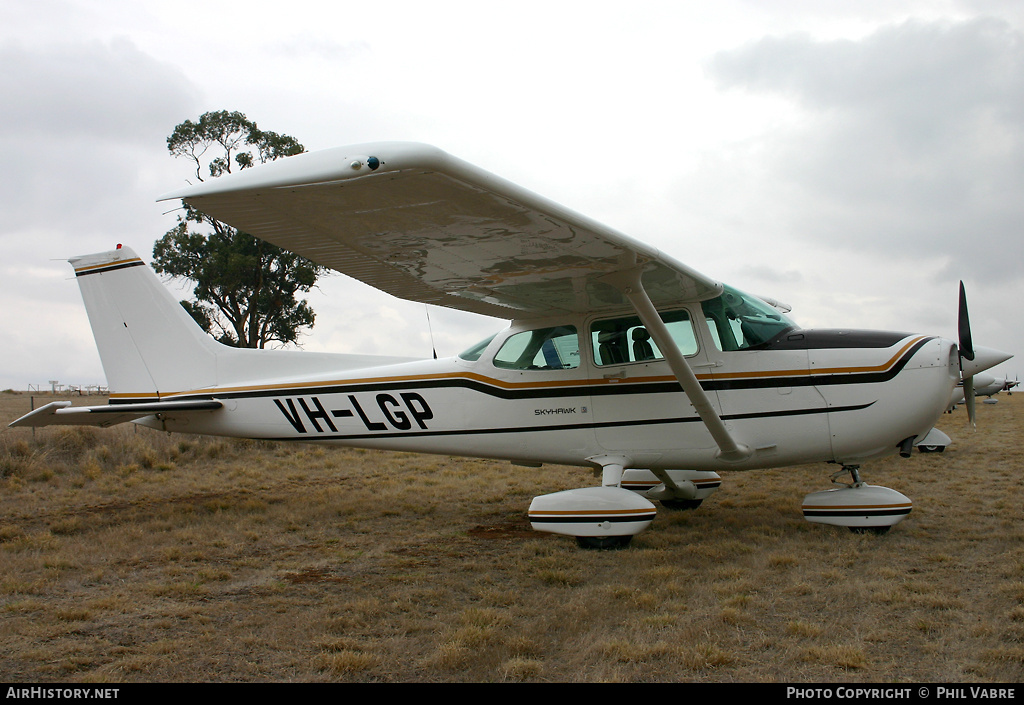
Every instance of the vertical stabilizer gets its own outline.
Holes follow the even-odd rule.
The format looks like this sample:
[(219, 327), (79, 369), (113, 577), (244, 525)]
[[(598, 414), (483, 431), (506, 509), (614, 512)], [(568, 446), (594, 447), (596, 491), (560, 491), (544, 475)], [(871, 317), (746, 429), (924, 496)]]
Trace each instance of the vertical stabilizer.
[(154, 272), (130, 249), (121, 247), (112, 251), (69, 259), (74, 268), (111, 392), (124, 398), (147, 398), (209, 387), (216, 384), (218, 350), (223, 347), (205, 333), (159, 280)]

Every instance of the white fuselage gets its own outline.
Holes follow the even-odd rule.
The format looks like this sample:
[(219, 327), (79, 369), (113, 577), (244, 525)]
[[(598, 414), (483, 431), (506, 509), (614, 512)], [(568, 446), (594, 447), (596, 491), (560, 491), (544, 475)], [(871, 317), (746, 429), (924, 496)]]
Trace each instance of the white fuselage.
[[(856, 331), (794, 331), (769, 349), (721, 351), (715, 347), (702, 316), (694, 314), (700, 344), (686, 359), (732, 434), (755, 451), (750, 458), (734, 464), (719, 459), (715, 443), (663, 359), (600, 365), (595, 348), (583, 343), (571, 369), (511, 369), (493, 364), (495, 354), (510, 337), (546, 322), (517, 322), (494, 338), (476, 359), (424, 360), (318, 374), (314, 379), (262, 378), (256, 385), (236, 383), (171, 395), (162, 399), (213, 398), (225, 403), (222, 409), (177, 420), (171, 414), (141, 420), (143, 424), (174, 431), (504, 459), (521, 463), (586, 465), (591, 457), (613, 453), (625, 456), (632, 467), (708, 470), (761, 468), (827, 460), (852, 464), (895, 452), (903, 439), (925, 435), (942, 413), (959, 378), (956, 347), (951, 341), (924, 336)], [(570, 322), (580, 331), (587, 331), (595, 317)]]

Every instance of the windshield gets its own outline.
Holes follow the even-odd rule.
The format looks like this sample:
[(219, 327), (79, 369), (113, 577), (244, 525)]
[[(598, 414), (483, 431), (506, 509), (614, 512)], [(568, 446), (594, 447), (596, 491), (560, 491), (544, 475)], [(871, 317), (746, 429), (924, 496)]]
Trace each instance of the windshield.
[(722, 295), (701, 304), (716, 346), (723, 351), (743, 350), (765, 345), (784, 333), (798, 327), (782, 313), (759, 298), (726, 286)]

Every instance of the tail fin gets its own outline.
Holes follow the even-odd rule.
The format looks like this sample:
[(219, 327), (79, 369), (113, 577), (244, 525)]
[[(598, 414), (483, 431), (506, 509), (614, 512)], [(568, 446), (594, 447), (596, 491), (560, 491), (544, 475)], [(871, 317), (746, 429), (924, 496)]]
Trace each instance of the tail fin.
[(148, 399), (173, 393), (211, 387), (217, 382), (217, 356), (222, 346), (205, 333), (159, 280), (154, 272), (131, 250), (119, 246), (117, 250), (69, 259), (74, 268), (111, 393), (123, 399)]

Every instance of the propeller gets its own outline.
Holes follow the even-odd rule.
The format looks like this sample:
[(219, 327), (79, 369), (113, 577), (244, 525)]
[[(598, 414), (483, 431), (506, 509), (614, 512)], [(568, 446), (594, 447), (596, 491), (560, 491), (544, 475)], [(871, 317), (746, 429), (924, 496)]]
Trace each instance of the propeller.
[(963, 386), (964, 400), (972, 427), (976, 427), (975, 418), (975, 402), (974, 375), (997, 365), (1009, 359), (1013, 356), (997, 350), (979, 346), (975, 347), (973, 343), (964, 284), (960, 281), (958, 324), (959, 346), (959, 361)]
[(959, 297), (958, 327), (960, 364), (966, 408), (972, 428), (976, 428), (975, 413), (975, 398), (973, 380), (973, 372), (965, 377), (963, 360), (972, 361), (976, 358), (971, 332), (964, 282), (960, 280)]

